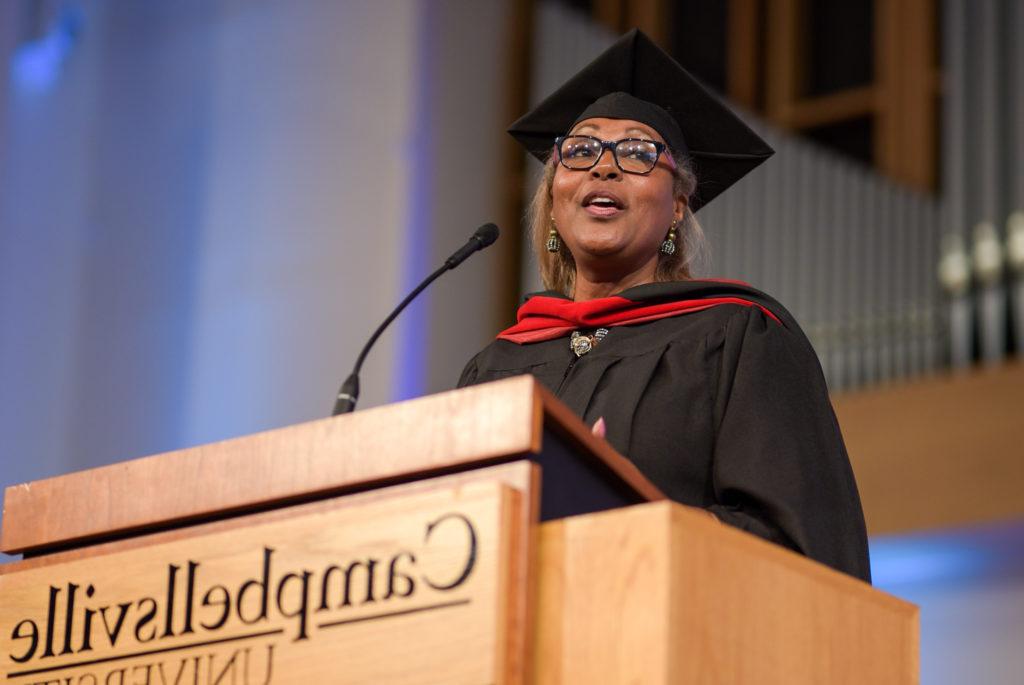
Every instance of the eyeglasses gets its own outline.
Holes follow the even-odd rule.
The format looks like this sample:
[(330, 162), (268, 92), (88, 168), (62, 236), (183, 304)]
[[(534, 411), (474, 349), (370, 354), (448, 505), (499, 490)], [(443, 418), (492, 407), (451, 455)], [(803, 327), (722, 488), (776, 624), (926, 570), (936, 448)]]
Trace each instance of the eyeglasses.
[[(557, 137), (555, 141), (560, 163), (565, 167), (574, 170), (588, 170), (597, 165), (605, 149), (611, 150), (616, 164), (623, 172), (635, 174), (648, 174), (654, 169), (659, 158), (667, 149), (666, 144), (655, 141), (637, 138), (627, 138), (616, 141), (604, 141), (592, 136), (580, 135)], [(671, 155), (667, 155), (670, 165), (675, 169), (675, 163)]]

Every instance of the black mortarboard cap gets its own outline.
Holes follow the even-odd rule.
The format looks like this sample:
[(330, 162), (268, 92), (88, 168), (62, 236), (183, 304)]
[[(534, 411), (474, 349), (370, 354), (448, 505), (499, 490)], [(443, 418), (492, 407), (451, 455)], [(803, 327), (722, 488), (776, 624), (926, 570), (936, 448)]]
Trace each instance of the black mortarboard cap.
[(661, 135), (672, 150), (689, 156), (697, 173), (698, 187), (690, 205), (691, 210), (697, 211), (775, 152), (721, 101), (639, 30), (634, 28), (534, 108), (509, 127), (508, 132), (532, 154), (545, 162), (553, 149), (554, 138), (564, 134), (582, 119), (600, 117), (637, 120), (652, 127)]

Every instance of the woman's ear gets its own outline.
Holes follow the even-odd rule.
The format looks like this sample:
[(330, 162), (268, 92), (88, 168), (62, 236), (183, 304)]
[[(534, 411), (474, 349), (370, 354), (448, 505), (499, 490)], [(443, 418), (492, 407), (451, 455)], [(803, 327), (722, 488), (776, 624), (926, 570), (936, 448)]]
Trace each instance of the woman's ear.
[(688, 205), (688, 200), (683, 195), (676, 198), (674, 205), (674, 218), (678, 223), (682, 223), (685, 217)]

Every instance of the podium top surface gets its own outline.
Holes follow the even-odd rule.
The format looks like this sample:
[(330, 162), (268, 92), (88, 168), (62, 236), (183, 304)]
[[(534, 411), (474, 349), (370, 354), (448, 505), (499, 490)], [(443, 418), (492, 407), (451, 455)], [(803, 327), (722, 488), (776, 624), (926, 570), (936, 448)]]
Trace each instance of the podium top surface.
[(606, 471), (641, 500), (662, 499), (661, 493), (627, 460), (591, 433), (581, 420), (530, 376), (522, 376), (362, 411), (8, 487), (5, 491), (0, 549), (6, 553), (45, 552), (101, 540), (400, 482), (540, 454), (546, 430), (554, 431), (597, 469)]

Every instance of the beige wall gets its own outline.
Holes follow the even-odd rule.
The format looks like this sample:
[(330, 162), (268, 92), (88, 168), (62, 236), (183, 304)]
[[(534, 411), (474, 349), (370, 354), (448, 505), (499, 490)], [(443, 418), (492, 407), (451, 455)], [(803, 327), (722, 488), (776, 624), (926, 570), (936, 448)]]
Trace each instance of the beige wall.
[[(254, 3), (231, 0), (218, 20), (209, 76), (212, 82), (206, 151), (208, 172), (203, 182), (195, 298), (186, 396), (185, 442), (193, 443), (323, 416), (367, 335), (399, 297), (410, 178), (405, 145), (411, 130), (418, 31), (416, 4), (398, 1), (366, 3)], [(388, 401), (393, 338), (385, 338), (364, 368), (364, 406)]]

